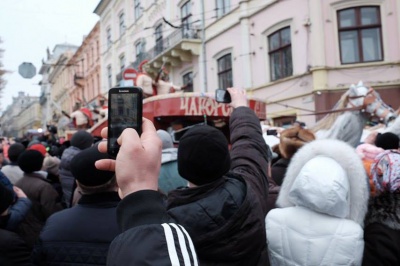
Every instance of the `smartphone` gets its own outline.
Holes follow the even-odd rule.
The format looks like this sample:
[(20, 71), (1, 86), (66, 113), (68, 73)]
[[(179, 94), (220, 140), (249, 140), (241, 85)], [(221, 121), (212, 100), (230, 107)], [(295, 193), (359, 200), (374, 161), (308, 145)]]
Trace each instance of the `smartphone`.
[(141, 135), (142, 118), (143, 90), (139, 87), (116, 87), (110, 89), (108, 93), (108, 136), (107, 151), (110, 156), (116, 157), (119, 151), (120, 146), (117, 142), (117, 140), (122, 133), (124, 129), (129, 128), (135, 129)]
[(277, 136), (277, 130), (275, 129), (268, 129), (266, 132), (267, 135), (272, 135)]
[(227, 90), (223, 89), (217, 89), (215, 92), (215, 100), (220, 103), (229, 103), (231, 102), (231, 98), (230, 94)]

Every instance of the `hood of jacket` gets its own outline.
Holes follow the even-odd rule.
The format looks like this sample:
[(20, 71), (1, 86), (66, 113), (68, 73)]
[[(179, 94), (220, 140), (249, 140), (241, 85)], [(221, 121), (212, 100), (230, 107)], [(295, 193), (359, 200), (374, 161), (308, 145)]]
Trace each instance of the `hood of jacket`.
[[(276, 204), (282, 208), (300, 205), (314, 211), (332, 216), (349, 219), (363, 226), (363, 221), (368, 208), (369, 189), (368, 178), (366, 174), (361, 160), (355, 151), (355, 149), (344, 142), (333, 139), (315, 140), (305, 145), (293, 156), (286, 173)], [(315, 158), (325, 158), (325, 160), (318, 161), (324, 164), (319, 166), (315, 164)], [(308, 173), (306, 165), (309, 165), (308, 170), (320, 167), (317, 171), (313, 170)], [(346, 211), (340, 209), (344, 206)]]

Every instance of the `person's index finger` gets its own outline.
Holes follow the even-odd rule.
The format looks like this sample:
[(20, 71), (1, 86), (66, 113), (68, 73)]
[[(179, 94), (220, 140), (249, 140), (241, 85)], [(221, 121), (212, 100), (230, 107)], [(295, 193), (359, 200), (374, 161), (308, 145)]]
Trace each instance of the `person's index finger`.
[(95, 162), (95, 167), (100, 170), (107, 171), (114, 171), (115, 173), (115, 165), (116, 161), (111, 159), (102, 159)]
[(101, 134), (102, 138), (108, 138), (108, 127), (104, 127), (101, 131)]
[(142, 128), (142, 133), (145, 132), (150, 132), (152, 131), (156, 133), (156, 130), (154, 125), (151, 120), (148, 119), (143, 117)]

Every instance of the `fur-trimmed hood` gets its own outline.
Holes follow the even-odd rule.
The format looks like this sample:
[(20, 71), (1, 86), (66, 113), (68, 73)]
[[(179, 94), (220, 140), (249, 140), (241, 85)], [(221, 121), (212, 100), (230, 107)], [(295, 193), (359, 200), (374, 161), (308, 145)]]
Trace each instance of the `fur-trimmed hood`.
[(310, 131), (306, 129), (304, 129), (300, 127), (294, 127), (286, 129), (280, 133), (280, 137), (279, 150), (281, 155), (285, 158), (289, 159), (295, 154), (297, 150), (303, 146), (304, 144), (312, 141), (315, 140), (315, 135)]
[(284, 179), (276, 204), (281, 208), (290, 207), (295, 205), (289, 200), (289, 194), (298, 175), (305, 164), (310, 160), (318, 156), (323, 156), (331, 158), (337, 162), (345, 170), (349, 183), (349, 189), (347, 199), (347, 201), (349, 212), (345, 218), (352, 220), (363, 226), (364, 218), (368, 208), (369, 190), (368, 178), (360, 158), (355, 151), (355, 149), (344, 142), (333, 139), (322, 139), (313, 141), (305, 145), (300, 149), (296, 153), (291, 160)]

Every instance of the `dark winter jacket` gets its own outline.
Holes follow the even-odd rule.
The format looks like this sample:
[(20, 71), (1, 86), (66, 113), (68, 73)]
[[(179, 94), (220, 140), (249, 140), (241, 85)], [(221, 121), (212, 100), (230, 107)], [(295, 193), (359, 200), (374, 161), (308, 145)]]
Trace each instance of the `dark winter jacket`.
[(88, 195), (83, 195), (76, 206), (56, 213), (49, 218), (40, 235), (39, 241), (35, 246), (33, 256), (35, 264), (40, 265), (106, 265), (106, 258), (109, 246), (111, 242), (120, 232), (118, 227), (116, 215), (116, 208), (120, 200), (117, 192), (107, 192), (103, 193)]
[(172, 191), (168, 194), (168, 214), (172, 220), (182, 225), (188, 232), (192, 238), (201, 265), (268, 265), (264, 219), (267, 211), (268, 184), (267, 179), (268, 157), (268, 147), (263, 139), (259, 120), (251, 109), (244, 107), (234, 109), (230, 119), (231, 147), (231, 171), (225, 176), (212, 183), (197, 187)]
[(136, 265), (147, 266), (198, 265), (196, 253), (189, 235), (183, 227), (174, 223), (164, 223), (166, 215), (166, 211), (164, 203), (164, 196), (159, 192), (148, 190), (144, 190), (130, 194), (121, 201), (117, 208), (117, 212), (118, 222), (123, 233), (117, 236), (111, 244), (107, 258), (107, 266)]
[(290, 162), (290, 159), (282, 158), (280, 158), (272, 165), (271, 170), (271, 176), (267, 178), (269, 183), (268, 206), (268, 212), (272, 209), (276, 208), (276, 201), (279, 193), (280, 187), (283, 181), (288, 166)]
[(9, 210), (10, 216), (7, 225), (5, 229), (12, 231), (15, 231), (18, 227), (20, 223), (24, 220), (32, 206), (32, 202), (27, 198), (18, 198), (16, 202), (12, 205), (11, 205)]
[(287, 169), (290, 162), (290, 159), (285, 158), (281, 158), (271, 166), (271, 174), (273, 179), (278, 186), (281, 186)]
[(31, 249), (27, 245), (22, 238), (15, 233), (4, 229), (0, 229), (0, 265), (9, 266), (20, 266), (31, 265), (30, 260)]
[(365, 246), (364, 248), (363, 265), (367, 266), (371, 265), (372, 266), (400, 265), (400, 194), (391, 194), (387, 193), (370, 199), (369, 210), (365, 220), (364, 237)]
[(24, 173), (23, 179), (22, 177), (15, 185), (23, 190), (32, 203), (32, 207), (23, 221), (19, 226), (18, 230), (19, 234), (23, 237), (29, 246), (33, 246), (39, 236), (41, 230), (49, 216), (58, 211), (62, 210), (62, 204), (58, 201), (59, 197), (58, 193), (56, 191), (48, 181), (44, 179), (42, 175), (37, 173), (29, 173), (31, 174)]
[(62, 189), (63, 198), (63, 202), (66, 207), (70, 207), (71, 205), (73, 193), (75, 189), (76, 185), (75, 184), (75, 179), (71, 172), (70, 165), (70, 163), (73, 157), (80, 152), (82, 150), (78, 148), (73, 146), (69, 146), (63, 153), (61, 159), (59, 172), (59, 176)]

